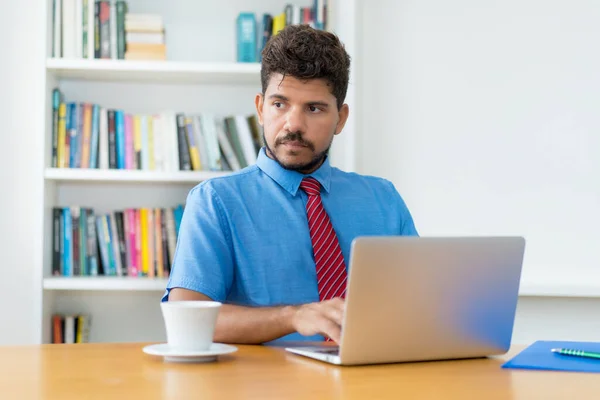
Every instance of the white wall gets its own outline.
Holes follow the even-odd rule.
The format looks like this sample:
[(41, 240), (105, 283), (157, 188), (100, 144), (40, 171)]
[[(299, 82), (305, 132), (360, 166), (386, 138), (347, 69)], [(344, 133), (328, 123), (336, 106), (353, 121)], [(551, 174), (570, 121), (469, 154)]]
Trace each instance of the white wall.
[(564, 340), (587, 341), (600, 341), (600, 298), (587, 298), (565, 297), (558, 298), (546, 297), (521, 297), (518, 302), (516, 319), (513, 334), (513, 343), (518, 344), (528, 344), (536, 340)]
[[(499, 234), (523, 234), (528, 240), (523, 278), (526, 285), (582, 285), (600, 281), (600, 228), (600, 117), (598, 97), (600, 90), (600, 56), (596, 49), (600, 39), (600, 3), (587, 0), (511, 0), (482, 2), (474, 0), (380, 0), (375, 3), (362, 1), (359, 11), (362, 35), (359, 43), (361, 79), (358, 93), (360, 114), (357, 170), (386, 177), (395, 183), (406, 200), (422, 235)], [(582, 299), (521, 297), (515, 329), (515, 341), (524, 342), (540, 337), (599, 338), (600, 327), (586, 319), (597, 318), (598, 300)]]
[(0, 158), (0, 186), (2, 190), (0, 197), (0, 302), (0, 344), (20, 344), (37, 342), (36, 328), (40, 310), (40, 292), (33, 286), (41, 283), (36, 275), (38, 271), (34, 267), (36, 259), (34, 238), (40, 237), (35, 234), (36, 220), (40, 218), (41, 180), (41, 161), (31, 157), (31, 154), (41, 154), (34, 147), (41, 145), (34, 140), (37, 126), (43, 122), (30, 119), (32, 114), (41, 115), (38, 109), (41, 100), (35, 95), (43, 83), (44, 44), (35, 28), (42, 23), (41, 17), (40, 2), (35, 0), (20, 0), (3, 7), (0, 28), (0, 147), (2, 151)]
[(342, 7), (339, 1), (329, 10), (331, 23), (334, 27), (334, 31), (339, 37), (351, 58), (351, 66), (349, 82), (347, 94), (345, 102), (350, 107), (350, 113), (343, 130), (340, 134), (335, 137), (330, 153), (330, 160), (332, 165), (346, 171), (356, 171), (356, 137), (357, 123), (359, 116), (359, 111), (356, 107), (357, 102), (356, 95), (356, 90), (360, 77), (360, 72), (355, 66), (358, 61), (354, 59), (357, 53), (357, 41), (359, 28), (357, 24), (359, 20), (357, 13), (358, 4), (362, 0), (345, 0)]

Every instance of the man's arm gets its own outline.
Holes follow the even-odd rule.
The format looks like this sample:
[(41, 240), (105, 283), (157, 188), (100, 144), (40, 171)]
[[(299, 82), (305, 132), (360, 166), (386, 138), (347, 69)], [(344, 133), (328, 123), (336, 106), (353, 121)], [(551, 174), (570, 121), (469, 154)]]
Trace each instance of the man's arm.
[[(214, 338), (214, 342), (246, 344), (258, 344), (270, 341), (295, 332), (308, 336), (322, 334), (339, 343), (340, 338), (344, 303), (340, 298), (332, 300), (295, 306), (267, 307), (247, 307), (223, 304), (219, 313)], [(210, 301), (209, 297), (201, 293), (181, 288), (172, 288), (169, 294), (169, 301), (201, 300)]]

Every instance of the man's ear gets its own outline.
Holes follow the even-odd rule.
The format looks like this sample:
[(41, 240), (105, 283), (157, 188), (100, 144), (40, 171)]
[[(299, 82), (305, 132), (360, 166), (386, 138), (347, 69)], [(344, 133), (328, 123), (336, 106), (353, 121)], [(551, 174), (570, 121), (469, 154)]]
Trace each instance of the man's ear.
[(338, 122), (336, 126), (335, 135), (340, 134), (343, 129), (348, 118), (349, 114), (349, 107), (347, 104), (343, 104), (339, 111), (338, 112), (338, 118), (339, 118)]
[(258, 121), (261, 126), (263, 125), (263, 115), (262, 111), (263, 109), (264, 97), (262, 93), (258, 93), (255, 97), (255, 105), (258, 117)]

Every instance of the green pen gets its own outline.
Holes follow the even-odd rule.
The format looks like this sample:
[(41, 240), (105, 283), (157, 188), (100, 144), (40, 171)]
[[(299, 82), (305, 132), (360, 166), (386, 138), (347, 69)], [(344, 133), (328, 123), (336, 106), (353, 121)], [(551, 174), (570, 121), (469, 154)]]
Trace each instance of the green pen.
[(561, 348), (555, 348), (550, 351), (563, 355), (564, 355), (589, 358), (600, 359), (600, 353), (596, 352), (592, 352), (581, 350)]

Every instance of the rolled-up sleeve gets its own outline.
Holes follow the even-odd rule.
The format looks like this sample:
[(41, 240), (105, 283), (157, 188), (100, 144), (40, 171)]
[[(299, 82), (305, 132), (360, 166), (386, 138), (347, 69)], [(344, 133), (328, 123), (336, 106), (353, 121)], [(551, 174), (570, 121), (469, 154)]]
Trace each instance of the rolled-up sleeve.
[(231, 234), (222, 202), (212, 187), (207, 184), (200, 184), (191, 190), (187, 197), (186, 203), (180, 227), (174, 259), (167, 287), (161, 301), (167, 301), (169, 293), (172, 288), (184, 288), (201, 293), (216, 301), (225, 301), (233, 281), (234, 259), (232, 253)]
[(399, 219), (399, 223), (400, 229), (399, 235), (406, 236), (419, 236), (417, 229), (416, 229), (412, 215), (407, 206), (404, 200), (392, 182), (388, 181), (388, 188), (391, 193), (391, 198), (394, 199), (394, 205), (397, 211), (397, 215)]

